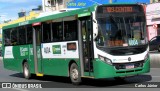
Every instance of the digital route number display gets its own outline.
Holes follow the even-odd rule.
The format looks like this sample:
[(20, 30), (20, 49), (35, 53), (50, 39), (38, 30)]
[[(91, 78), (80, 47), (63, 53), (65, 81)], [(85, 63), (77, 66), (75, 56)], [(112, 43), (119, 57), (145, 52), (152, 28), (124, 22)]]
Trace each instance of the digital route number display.
[(133, 12), (133, 11), (132, 7), (106, 7), (105, 11), (103, 12), (111, 12), (109, 13), (116, 12)]
[(113, 6), (111, 5), (109, 6), (105, 5), (107, 6), (103, 5), (105, 6), (100, 6), (98, 7), (96, 12), (98, 13), (96, 14), (100, 14), (113, 13), (137, 13), (145, 11), (142, 9), (144, 8), (139, 5), (117, 5)]

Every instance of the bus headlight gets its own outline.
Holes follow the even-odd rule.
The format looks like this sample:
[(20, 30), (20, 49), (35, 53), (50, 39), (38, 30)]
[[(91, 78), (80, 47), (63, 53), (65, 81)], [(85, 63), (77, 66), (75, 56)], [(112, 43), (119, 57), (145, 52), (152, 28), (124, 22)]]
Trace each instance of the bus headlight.
[(112, 64), (111, 60), (107, 58), (100, 55), (98, 55), (98, 58), (104, 62), (110, 65), (112, 65)]
[(148, 52), (144, 58), (144, 62), (145, 61), (149, 58), (149, 54)]

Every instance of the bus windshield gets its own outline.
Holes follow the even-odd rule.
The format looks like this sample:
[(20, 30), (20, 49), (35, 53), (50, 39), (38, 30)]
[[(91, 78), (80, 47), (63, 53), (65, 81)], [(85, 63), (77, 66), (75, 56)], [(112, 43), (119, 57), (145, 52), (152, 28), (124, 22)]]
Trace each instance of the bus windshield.
[(118, 13), (120, 14), (104, 13), (106, 14), (101, 14), (97, 17), (98, 27), (98, 36), (96, 40), (97, 45), (101, 47), (123, 47), (130, 46), (145, 45), (147, 43), (146, 34), (146, 26), (145, 17), (143, 13)]

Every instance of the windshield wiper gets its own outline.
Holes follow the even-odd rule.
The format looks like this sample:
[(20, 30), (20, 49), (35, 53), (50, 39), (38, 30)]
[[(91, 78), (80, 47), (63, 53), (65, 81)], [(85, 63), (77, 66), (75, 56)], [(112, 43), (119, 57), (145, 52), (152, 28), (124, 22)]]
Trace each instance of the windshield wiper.
[[(123, 20), (125, 28), (124, 28), (126, 33), (126, 37), (127, 39), (128, 40), (127, 31), (126, 26), (125, 20), (123, 16)], [(128, 41), (127, 40), (127, 43), (128, 43)]]

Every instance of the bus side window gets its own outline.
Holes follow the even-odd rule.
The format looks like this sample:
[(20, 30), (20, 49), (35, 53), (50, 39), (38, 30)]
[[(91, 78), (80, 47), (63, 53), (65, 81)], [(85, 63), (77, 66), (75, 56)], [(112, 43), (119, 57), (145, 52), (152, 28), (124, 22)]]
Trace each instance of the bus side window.
[(16, 45), (17, 45), (18, 41), (18, 32), (16, 28), (14, 29), (12, 29), (11, 32), (11, 42), (13, 46)]
[(18, 32), (18, 44), (22, 45), (26, 44), (26, 30), (24, 26), (22, 27), (17, 28)]
[(53, 23), (52, 24), (52, 30), (53, 40), (51, 41), (55, 42), (58, 42), (63, 40), (63, 33), (62, 26), (62, 22), (55, 22)]
[(43, 34), (43, 36), (42, 39), (43, 37), (42, 42), (50, 42), (51, 40), (51, 23), (43, 23), (43, 30), (42, 28)]
[(77, 21), (76, 20), (73, 20), (69, 21), (64, 21), (64, 33), (65, 41), (71, 41), (79, 39), (77, 37)]
[(5, 46), (10, 46), (11, 45), (10, 32), (11, 29), (6, 29), (8, 30), (4, 30), (4, 42)]
[(32, 44), (33, 39), (33, 35), (32, 26), (27, 26), (27, 44)]
[(5, 37), (5, 46), (10, 46), (11, 44), (11, 40), (9, 38)]

